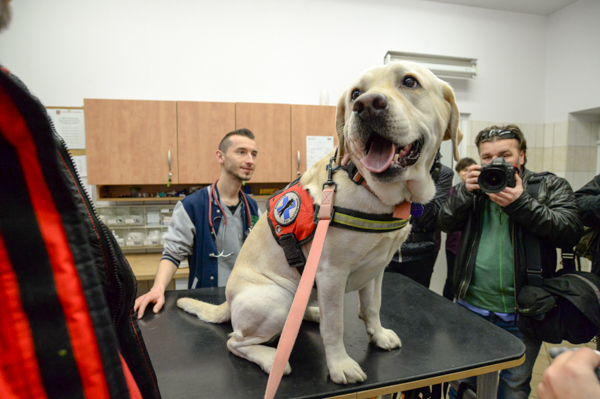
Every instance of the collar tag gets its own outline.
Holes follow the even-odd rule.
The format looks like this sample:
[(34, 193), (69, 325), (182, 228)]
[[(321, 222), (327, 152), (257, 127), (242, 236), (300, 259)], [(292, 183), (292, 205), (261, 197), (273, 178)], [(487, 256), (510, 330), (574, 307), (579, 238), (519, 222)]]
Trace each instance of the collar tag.
[(408, 201), (403, 201), (403, 202), (397, 205), (396, 206), (393, 213), (393, 217), (397, 219), (403, 219), (407, 220), (410, 218), (411, 212), (411, 203)]
[(414, 218), (421, 216), (423, 213), (423, 209), (424, 211), (423, 205), (418, 203), (412, 203), (411, 206), (410, 212), (411, 216), (416, 217)]

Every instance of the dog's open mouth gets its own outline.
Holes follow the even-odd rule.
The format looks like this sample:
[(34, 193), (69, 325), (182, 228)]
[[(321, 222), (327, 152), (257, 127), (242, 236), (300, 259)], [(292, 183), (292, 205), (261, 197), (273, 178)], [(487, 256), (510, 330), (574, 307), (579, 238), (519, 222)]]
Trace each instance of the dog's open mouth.
[(372, 133), (365, 146), (365, 156), (360, 160), (367, 170), (373, 173), (382, 173), (392, 166), (404, 168), (411, 165), (415, 164), (419, 158), (423, 144), (422, 138), (414, 142), (403, 146), (395, 144), (376, 133)]

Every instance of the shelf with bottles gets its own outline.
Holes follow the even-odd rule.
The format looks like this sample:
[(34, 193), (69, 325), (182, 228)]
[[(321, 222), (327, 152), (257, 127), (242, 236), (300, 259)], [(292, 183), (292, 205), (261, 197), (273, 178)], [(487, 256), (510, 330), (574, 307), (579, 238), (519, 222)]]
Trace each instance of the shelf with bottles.
[(97, 210), (101, 221), (103, 221), (112, 232), (122, 249), (127, 252), (142, 250), (153, 250), (153, 252), (160, 251), (163, 246), (166, 233), (172, 217), (174, 205), (169, 204), (167, 205), (148, 205), (126, 206), (114, 206), (98, 207)]
[(142, 228), (119, 228), (111, 230), (111, 231), (121, 248), (125, 252), (148, 252), (145, 250), (153, 250), (150, 252), (161, 252), (163, 248), (167, 228), (157, 228), (146, 227)]

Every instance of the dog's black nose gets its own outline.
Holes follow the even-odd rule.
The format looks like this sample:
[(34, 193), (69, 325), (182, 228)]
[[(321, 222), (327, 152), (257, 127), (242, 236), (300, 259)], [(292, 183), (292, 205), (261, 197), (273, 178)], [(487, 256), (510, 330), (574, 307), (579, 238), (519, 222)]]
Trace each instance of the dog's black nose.
[(353, 110), (361, 119), (366, 120), (374, 118), (380, 115), (386, 109), (388, 105), (388, 101), (386, 96), (380, 93), (367, 93), (359, 96), (355, 101), (353, 106)]

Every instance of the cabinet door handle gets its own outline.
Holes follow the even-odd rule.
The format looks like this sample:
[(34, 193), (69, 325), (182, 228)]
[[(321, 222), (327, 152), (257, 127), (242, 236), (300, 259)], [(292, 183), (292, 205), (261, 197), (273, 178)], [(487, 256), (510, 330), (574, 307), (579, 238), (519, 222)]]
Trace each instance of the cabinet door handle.
[(172, 179), (171, 166), (171, 152), (169, 149), (168, 154), (168, 170), (169, 168), (168, 178), (167, 187), (170, 187)]
[(300, 173), (301, 155), (301, 154), (299, 150), (297, 153), (297, 169), (298, 169), (297, 174), (298, 176), (302, 173)]

